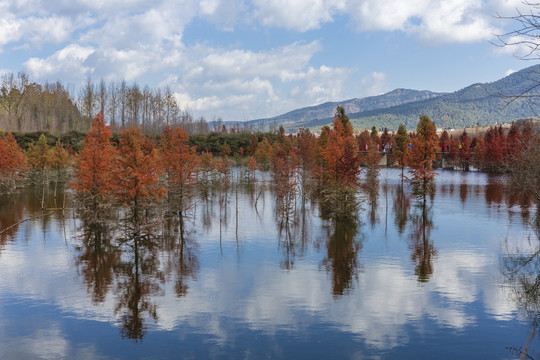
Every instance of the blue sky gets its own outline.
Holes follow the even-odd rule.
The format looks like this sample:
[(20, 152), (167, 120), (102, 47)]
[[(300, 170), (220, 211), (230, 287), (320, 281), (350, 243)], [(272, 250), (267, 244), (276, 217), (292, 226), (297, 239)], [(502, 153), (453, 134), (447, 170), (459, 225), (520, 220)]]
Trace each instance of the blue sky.
[(0, 0), (0, 73), (26, 71), (32, 80), (40, 82), (59, 80), (75, 90), (89, 77), (97, 83), (101, 78), (107, 81), (128, 81), (152, 87), (170, 87), (182, 109), (187, 109), (195, 116), (204, 116), (209, 120), (219, 117), (227, 121), (241, 121), (274, 116), (297, 108), (326, 102), (381, 94), (399, 88), (452, 92), (476, 82), (494, 81), (512, 72), (533, 64), (516, 58), (517, 48), (500, 49), (490, 43), (496, 36), (511, 29), (512, 24), (497, 19), (494, 15), (515, 15), (518, 9), (528, 10), (519, 0), (192, 0), (177, 1), (161, 0), (148, 1), (76, 0)]

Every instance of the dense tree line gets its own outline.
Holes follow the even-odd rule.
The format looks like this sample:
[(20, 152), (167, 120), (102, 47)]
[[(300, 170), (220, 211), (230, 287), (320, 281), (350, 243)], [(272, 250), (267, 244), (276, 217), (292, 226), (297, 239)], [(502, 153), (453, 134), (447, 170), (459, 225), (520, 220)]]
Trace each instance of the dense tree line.
[(70, 93), (60, 82), (40, 84), (30, 81), (27, 75), (22, 73), (16, 74), (4, 74), (0, 81), (0, 130), (22, 132), (48, 131), (58, 133), (62, 133), (74, 130), (83, 131), (87, 129), (88, 123), (82, 117)]
[[(12, 134), (5, 133), (0, 134), (0, 174), (2, 187), (10, 191), (25, 176), (38, 187), (41, 199), (50, 181), (63, 182), (68, 168), (72, 168), (74, 179), (72, 186), (82, 197), (93, 213), (99, 213), (99, 207), (113, 200), (129, 206), (135, 211), (139, 206), (149, 206), (166, 198), (173, 206), (169, 211), (176, 213), (189, 207), (190, 197), (195, 186), (207, 187), (214, 183), (224, 187), (230, 180), (232, 165), (242, 165), (245, 172), (244, 180), (253, 179), (256, 171), (270, 171), (283, 209), (290, 213), (296, 205), (297, 195), (308, 198), (313, 191), (319, 192), (327, 205), (328, 212), (334, 216), (351, 216), (357, 200), (356, 191), (361, 186), (371, 186), (377, 192), (378, 163), (382, 152), (387, 152), (402, 169), (409, 168), (407, 177), (420, 194), (427, 194), (433, 177), (433, 162), (442, 155), (455, 166), (467, 170), (472, 167), (486, 171), (509, 172), (533, 191), (540, 177), (539, 137), (528, 122), (520, 127), (514, 123), (507, 131), (500, 126), (491, 128), (485, 133), (472, 136), (465, 131), (459, 136), (449, 136), (446, 131), (437, 137), (434, 123), (426, 116), (421, 116), (415, 132), (408, 133), (402, 125), (396, 134), (390, 134), (386, 128), (380, 135), (377, 128), (354, 135), (351, 122), (342, 108), (338, 106), (332, 127), (325, 126), (318, 137), (307, 130), (287, 135), (282, 128), (275, 134), (224, 132), (189, 136), (186, 130), (180, 127), (166, 126), (160, 136), (150, 136), (143, 133), (140, 126), (128, 128), (114, 135), (101, 112), (94, 119), (81, 144), (75, 147), (59, 138), (48, 138), (45, 133), (32, 140), (23, 151)], [(360, 176), (362, 167), (367, 171), (363, 185)]]
[[(61, 134), (72, 131), (87, 131), (95, 113), (101, 112), (113, 131), (118, 132), (133, 127), (139, 127), (147, 134), (159, 134), (167, 126), (173, 127), (180, 126), (189, 134), (207, 133), (211, 130), (205, 118), (195, 119), (188, 110), (182, 110), (170, 88), (160, 89), (152, 89), (147, 86), (142, 87), (135, 83), (129, 84), (125, 81), (115, 82), (106, 82), (102, 79), (97, 84), (89, 78), (81, 89), (77, 90), (66, 87), (61, 82), (39, 84), (30, 80), (25, 73), (10, 73), (2, 76), (0, 80), (0, 130), (22, 133), (35, 132), (46, 132)], [(218, 118), (214, 123), (221, 127), (223, 122)], [(240, 131), (242, 127), (236, 126), (236, 130)]]

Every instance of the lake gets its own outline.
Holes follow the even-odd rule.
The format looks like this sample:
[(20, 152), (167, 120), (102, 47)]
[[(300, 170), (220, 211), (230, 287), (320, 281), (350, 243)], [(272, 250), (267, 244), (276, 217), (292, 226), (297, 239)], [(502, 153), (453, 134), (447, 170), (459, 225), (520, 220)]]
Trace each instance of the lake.
[[(438, 171), (435, 190), (425, 210), (418, 207), (407, 183), (402, 187), (397, 169), (382, 169), (379, 178), (379, 192), (360, 195), (361, 206), (355, 221), (338, 221), (322, 217), (318, 201), (296, 201), (296, 211), (289, 223), (282, 226), (271, 187), (258, 184), (230, 189), (226, 195), (217, 193), (201, 196), (181, 220), (154, 222), (146, 235), (115, 219), (110, 229), (87, 233), (75, 210), (60, 211), (41, 217), (39, 198), (31, 191), (0, 197), (0, 229), (35, 216), (0, 235), (0, 359), (186, 359), (195, 358), (266, 359), (430, 359), (516, 359), (527, 346), (530, 357), (540, 359), (540, 344), (536, 331), (540, 325), (540, 291), (535, 284), (540, 270), (540, 244), (533, 226), (538, 210), (534, 202), (505, 190), (503, 178), (476, 172)], [(51, 193), (49, 207), (58, 207)], [(67, 204), (71, 203), (71, 193), (66, 193)], [(61, 191), (56, 202), (64, 201)]]

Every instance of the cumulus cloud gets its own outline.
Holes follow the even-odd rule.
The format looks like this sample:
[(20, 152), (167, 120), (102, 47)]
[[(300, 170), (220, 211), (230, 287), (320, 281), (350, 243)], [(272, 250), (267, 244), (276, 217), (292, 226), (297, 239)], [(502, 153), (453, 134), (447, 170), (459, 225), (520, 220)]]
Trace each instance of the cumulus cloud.
[(479, 0), (414, 0), (405, 2), (397, 0), (390, 0), (382, 2), (374, 0), (364, 0), (359, 2), (348, 2), (348, 9), (359, 31), (368, 30), (379, 30), (392, 31), (399, 30), (416, 36), (423, 41), (435, 43), (473, 42), (491, 38), (497, 31), (493, 17), (494, 13), (486, 12), (486, 2)]
[[(263, 50), (240, 43), (223, 47), (201, 43), (187, 45), (184, 38), (185, 29), (191, 22), (203, 19), (220, 30), (234, 31), (237, 26), (273, 29), (284, 29), (296, 34), (307, 33), (339, 20), (351, 25), (358, 31), (401, 31), (426, 43), (474, 42), (491, 38), (493, 33), (498, 33), (498, 25), (492, 14), (511, 14), (516, 6), (522, 6), (519, 0), (389, 0), (382, 2), (374, 0), (300, 0), (292, 2), (283, 0), (187, 0), (180, 2), (161, 0), (150, 2), (139, 0), (120, 1), (84, 0), (49, 2), (42, 0), (25, 0), (0, 4), (3, 16), (0, 20), (0, 51), (23, 48), (32, 55), (22, 61), (23, 69), (39, 80), (58, 79), (78, 83), (90, 76), (96, 79), (135, 81), (152, 86), (169, 86), (189, 106), (207, 117), (222, 116), (227, 120), (271, 116), (302, 106), (312, 105), (326, 101), (338, 101), (345, 97), (379, 94), (387, 90), (385, 73), (371, 73), (351, 87), (351, 75), (359, 76), (359, 69), (334, 66), (326, 62), (315, 63), (314, 56), (324, 50), (320, 41), (289, 41)], [(358, 88), (359, 83), (361, 93), (351, 93), (351, 88)], [(33, 49), (47, 49), (38, 55)], [(503, 53), (516, 49), (502, 48)], [(248, 99), (252, 104), (241, 104)]]
[(304, 31), (320, 28), (323, 23), (332, 22), (335, 14), (341, 12), (345, 9), (345, 0), (298, 0), (294, 1), (282, 0), (254, 0), (255, 12), (255, 16), (263, 25), (268, 26), (280, 27), (291, 30)]
[(367, 77), (363, 78), (361, 82), (361, 86), (363, 93), (367, 96), (373, 96), (382, 94), (388, 90), (386, 84), (387, 75), (382, 72), (371, 72)]
[(29, 58), (23, 65), (23, 70), (30, 74), (32, 78), (41, 80), (54, 79), (61, 79), (65, 81), (79, 82), (83, 81), (90, 68), (86, 65), (87, 58), (96, 51), (91, 47), (84, 47), (74, 44), (66, 47), (58, 51), (47, 58), (43, 59), (39, 58)]

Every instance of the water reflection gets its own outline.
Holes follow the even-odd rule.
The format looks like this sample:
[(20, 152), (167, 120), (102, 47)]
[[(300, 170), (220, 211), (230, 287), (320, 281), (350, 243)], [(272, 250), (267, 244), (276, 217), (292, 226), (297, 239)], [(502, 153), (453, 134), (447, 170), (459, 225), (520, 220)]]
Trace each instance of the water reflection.
[[(509, 266), (510, 280), (501, 288), (492, 275), (500, 270), (501, 237), (509, 233), (508, 265), (522, 265), (517, 256), (530, 258), (540, 250), (536, 238), (520, 242), (511, 236), (523, 234), (522, 219), (507, 216), (512, 212), (519, 215), (518, 205), (528, 209), (528, 222), (538, 210), (535, 204), (509, 194), (499, 179), (473, 173), (462, 177), (449, 173), (437, 184), (437, 198), (429, 200), (425, 208), (416, 206), (409, 187), (396, 177), (378, 184), (379, 191), (357, 211), (338, 218), (325, 216), (315, 196), (299, 202), (286, 227), (276, 213), (274, 188), (257, 182), (223, 191), (213, 190), (193, 202), (198, 204), (185, 213), (139, 211), (137, 223), (119, 210), (95, 226), (78, 214), (73, 221), (73, 232), (66, 242), (54, 237), (61, 233), (61, 213), (50, 216), (44, 236), (42, 219), (20, 225), (0, 255), (0, 270), (4, 275), (0, 287), (0, 340), (7, 340), (6, 329), (21, 327), (27, 318), (6, 319), (11, 312), (6, 303), (16, 303), (17, 310), (33, 308), (56, 319), (58, 334), (69, 349), (83, 348), (85, 343), (97, 343), (93, 358), (127, 349), (126, 356), (171, 357), (180, 346), (196, 358), (224, 357), (241, 358), (249, 350), (253, 357), (293, 357), (315, 346), (324, 358), (352, 358), (354, 354), (369, 358), (430, 357), (422, 350), (428, 338), (444, 357), (508, 358), (503, 345), (525, 344), (530, 335), (516, 319), (513, 303), (508, 301), (509, 284), (517, 284), (511, 295), (534, 332), (530, 350), (537, 341), (536, 300), (519, 280), (517, 266)], [(14, 221), (31, 213), (23, 196), (0, 203), (0, 221)], [(503, 186), (502, 204), (489, 203), (501, 211), (489, 211), (485, 184)], [(532, 289), (540, 260), (524, 270)], [(388, 224), (382, 224), (386, 192), (388, 188)], [(481, 350), (467, 344), (469, 339), (486, 344)], [(54, 335), (54, 331), (41, 324), (38, 330)], [(465, 349), (452, 349), (449, 343), (461, 343)], [(70, 332), (75, 326), (80, 329), (78, 338)], [(108, 330), (107, 341), (102, 340), (102, 329)], [(326, 337), (333, 342), (317, 343)], [(290, 348), (301, 349), (291, 356)]]
[(175, 273), (175, 291), (178, 297), (184, 297), (188, 292), (189, 286), (189, 282), (196, 279), (196, 275), (200, 267), (197, 254), (198, 244), (191, 237), (186, 229), (184, 216), (180, 216), (167, 219), (164, 226), (163, 245), (163, 249), (166, 253), (166, 265), (164, 263), (165, 273)]
[(0, 253), (6, 243), (13, 240), (19, 229), (20, 223), (23, 219), (23, 211), (25, 203), (21, 197), (12, 197), (4, 195), (0, 197)]
[(394, 200), (393, 205), (394, 218), (394, 222), (400, 234), (404, 232), (409, 218), (409, 212), (411, 204), (411, 198), (409, 194), (405, 192), (404, 185), (402, 181), (401, 183), (394, 186), (393, 196)]
[(433, 223), (430, 206), (423, 203), (416, 205), (410, 221), (411, 227), (410, 237), (412, 241), (411, 247), (412, 251), (411, 259), (416, 263), (415, 272), (419, 282), (428, 282), (433, 272), (433, 258), (436, 254), (436, 251), (432, 242), (430, 239), (431, 230)]
[(532, 342), (540, 328), (540, 227), (534, 225), (534, 235), (529, 238), (526, 248), (511, 248), (507, 238), (506, 247), (506, 254), (502, 260), (502, 272), (507, 282), (511, 285), (512, 299), (516, 302), (521, 318), (528, 322), (530, 329), (530, 333), (523, 346), (524, 347), (510, 346), (510, 350), (521, 355), (521, 359), (534, 359), (533, 355), (537, 356), (529, 350)]
[(88, 226), (82, 237), (82, 245), (77, 247), (79, 254), (76, 262), (80, 269), (80, 272), (86, 284), (93, 303), (99, 303), (104, 302), (112, 284), (113, 284), (115, 268), (120, 259), (121, 254), (117, 246), (114, 244), (110, 228), (96, 225), (94, 226)]
[[(164, 275), (160, 268), (158, 257), (158, 239), (150, 233), (131, 232), (131, 227), (126, 227), (125, 236), (119, 239), (119, 245), (122, 250), (122, 257), (115, 267), (116, 274), (118, 278), (115, 291), (116, 302), (115, 313), (120, 315), (122, 326), (121, 333), (122, 337), (137, 340), (142, 340), (146, 331), (144, 324), (146, 317), (158, 321), (157, 303), (151, 298), (161, 290), (161, 285), (164, 281)], [(140, 224), (134, 224), (138, 229)]]
[(322, 261), (322, 265), (332, 276), (332, 292), (334, 296), (343, 295), (351, 288), (353, 280), (356, 278), (358, 269), (358, 254), (362, 246), (361, 240), (358, 236), (358, 222), (351, 219), (343, 219), (341, 218), (330, 221), (325, 225), (326, 235), (326, 256)]

